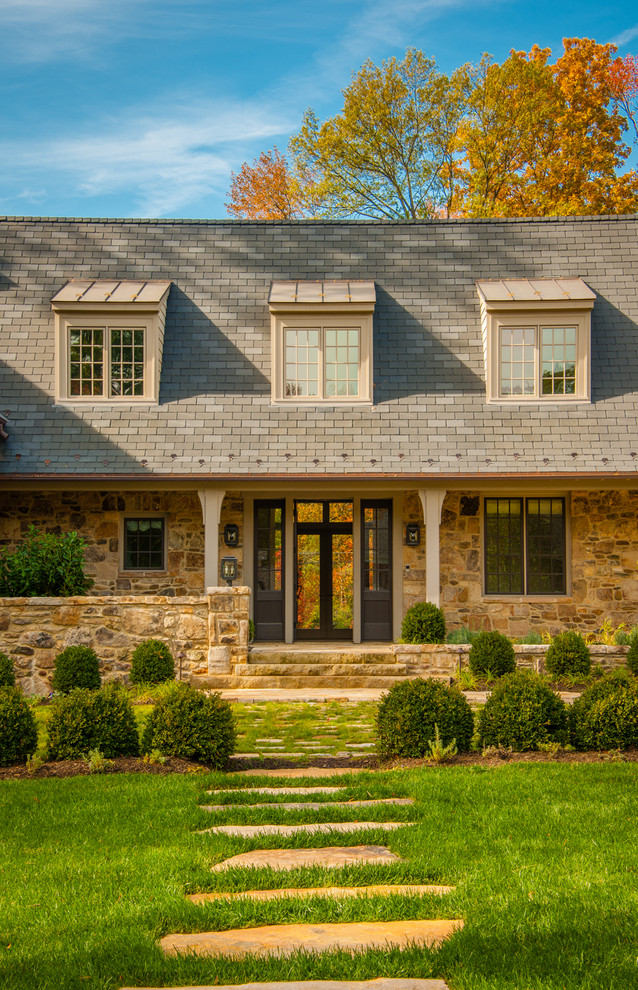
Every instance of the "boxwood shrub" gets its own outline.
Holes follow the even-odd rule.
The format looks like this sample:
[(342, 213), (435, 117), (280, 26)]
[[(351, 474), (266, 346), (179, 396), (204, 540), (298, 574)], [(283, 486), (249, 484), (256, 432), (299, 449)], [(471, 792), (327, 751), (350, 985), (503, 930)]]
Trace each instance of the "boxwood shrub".
[(552, 677), (559, 678), (563, 676), (588, 676), (591, 671), (591, 656), (589, 648), (580, 634), (571, 630), (555, 635), (546, 653), (545, 664), (545, 669)]
[(630, 641), (629, 649), (627, 654), (626, 661), (627, 666), (633, 675), (638, 675), (638, 636), (633, 636)]
[(135, 684), (144, 683), (156, 684), (174, 679), (175, 674), (173, 657), (167, 645), (162, 641), (155, 639), (148, 639), (138, 644), (133, 651), (129, 678), (131, 683)]
[(539, 675), (528, 671), (518, 671), (504, 675), (494, 688), (487, 700), (479, 716), (478, 732), (483, 746), (493, 746), (521, 751), (537, 749), (540, 743), (558, 742), (564, 745), (569, 737), (566, 706), (559, 696), (555, 694)]
[(428, 602), (420, 602), (410, 607), (403, 618), (401, 641), (407, 644), (437, 644), (444, 643), (446, 630), (445, 625), (445, 619), (442, 610), (432, 603)]
[(471, 672), (476, 677), (484, 677), (488, 675), (495, 677), (500, 677), (515, 670), (516, 666), (515, 652), (511, 642), (506, 636), (497, 631), (480, 632), (474, 640), (470, 648), (468, 660)]
[(0, 686), (0, 766), (8, 766), (13, 764), (26, 762), (27, 758), (33, 755), (37, 748), (37, 731), (35, 717), (27, 702), (19, 689), (10, 685)]
[(47, 758), (53, 760), (78, 759), (90, 750), (99, 750), (104, 757), (139, 756), (139, 738), (132, 706), (125, 689), (113, 682), (95, 691), (85, 688), (80, 688), (54, 701), (47, 725), (48, 738)]
[(206, 694), (186, 684), (179, 683), (155, 707), (149, 715), (142, 740), (142, 749), (146, 754), (156, 749), (166, 756), (172, 756), (203, 761), (218, 770), (223, 769), (234, 750), (236, 739), (235, 723), (229, 703), (223, 700), (219, 693)]
[(63, 694), (67, 694), (78, 687), (96, 691), (100, 686), (101, 680), (99, 666), (99, 660), (96, 653), (91, 647), (84, 645), (73, 645), (67, 647), (56, 656), (52, 685), (54, 690)]
[(0, 652), (0, 687), (7, 686), (15, 686), (15, 672), (13, 662), (9, 656), (2, 652)]
[(622, 749), (638, 746), (638, 680), (625, 670), (620, 669), (604, 676), (585, 691), (572, 705), (569, 714), (570, 736), (572, 744), (578, 749)]
[(429, 741), (435, 739), (435, 726), (438, 726), (440, 737), (443, 745), (449, 745), (455, 738), (458, 751), (468, 751), (472, 738), (474, 721), (471, 709), (464, 695), (455, 687), (450, 687), (437, 680), (420, 678), (398, 682), (381, 698), (376, 715), (377, 743), (379, 754), (384, 757), (400, 756), (409, 757), (421, 757), (430, 753)]

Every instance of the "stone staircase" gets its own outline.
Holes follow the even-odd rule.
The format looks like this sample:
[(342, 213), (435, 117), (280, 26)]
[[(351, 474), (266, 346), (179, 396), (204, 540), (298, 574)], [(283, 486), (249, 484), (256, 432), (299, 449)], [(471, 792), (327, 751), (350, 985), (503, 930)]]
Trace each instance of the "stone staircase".
[(234, 688), (274, 689), (323, 688), (337, 689), (368, 688), (387, 689), (398, 681), (411, 676), (409, 666), (397, 652), (394, 644), (296, 644), (256, 644), (250, 647), (247, 663), (235, 663), (230, 674), (214, 674), (193, 676), (191, 681), (199, 687), (222, 689)]

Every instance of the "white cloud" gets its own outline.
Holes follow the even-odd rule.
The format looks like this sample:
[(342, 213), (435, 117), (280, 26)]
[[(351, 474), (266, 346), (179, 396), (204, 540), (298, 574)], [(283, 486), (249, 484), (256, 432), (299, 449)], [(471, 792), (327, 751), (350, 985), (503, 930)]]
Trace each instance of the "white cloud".
[(101, 123), (100, 131), (78, 137), (68, 135), (48, 141), (24, 145), (0, 141), (0, 160), (11, 163), (11, 170), (22, 177), (22, 195), (29, 199), (24, 183), (42, 181), (42, 166), (45, 161), (49, 185), (75, 190), (88, 199), (113, 195), (124, 196), (137, 205), (130, 214), (140, 216), (178, 215), (207, 197), (223, 195), (228, 190), (230, 172), (252, 141), (264, 142), (290, 131), (292, 122), (274, 109), (256, 104), (219, 105), (201, 102), (185, 108), (180, 105), (154, 113), (128, 114), (119, 119)]
[(638, 37), (638, 25), (635, 26), (627, 29), (611, 39), (611, 43), (615, 45), (620, 49)]

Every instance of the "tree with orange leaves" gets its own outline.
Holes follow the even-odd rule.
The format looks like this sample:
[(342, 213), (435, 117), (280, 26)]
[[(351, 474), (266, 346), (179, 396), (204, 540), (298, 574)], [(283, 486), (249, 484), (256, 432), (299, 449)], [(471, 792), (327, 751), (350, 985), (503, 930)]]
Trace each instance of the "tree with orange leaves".
[(312, 213), (311, 200), (308, 187), (309, 183), (302, 180), (298, 171), (291, 168), (285, 156), (275, 146), (272, 151), (265, 151), (250, 165), (245, 162), (238, 173), (231, 173), (231, 187), (229, 193), (229, 201), (226, 206), (230, 216), (252, 220), (287, 220), (304, 218)]

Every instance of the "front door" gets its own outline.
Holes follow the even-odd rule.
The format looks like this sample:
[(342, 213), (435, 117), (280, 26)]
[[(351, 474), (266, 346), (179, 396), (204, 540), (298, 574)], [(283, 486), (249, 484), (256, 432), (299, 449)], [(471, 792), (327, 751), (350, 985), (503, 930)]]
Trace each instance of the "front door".
[(296, 635), (299, 639), (352, 639), (353, 615), (353, 501), (324, 500), (320, 501), (298, 500), (295, 504)]

